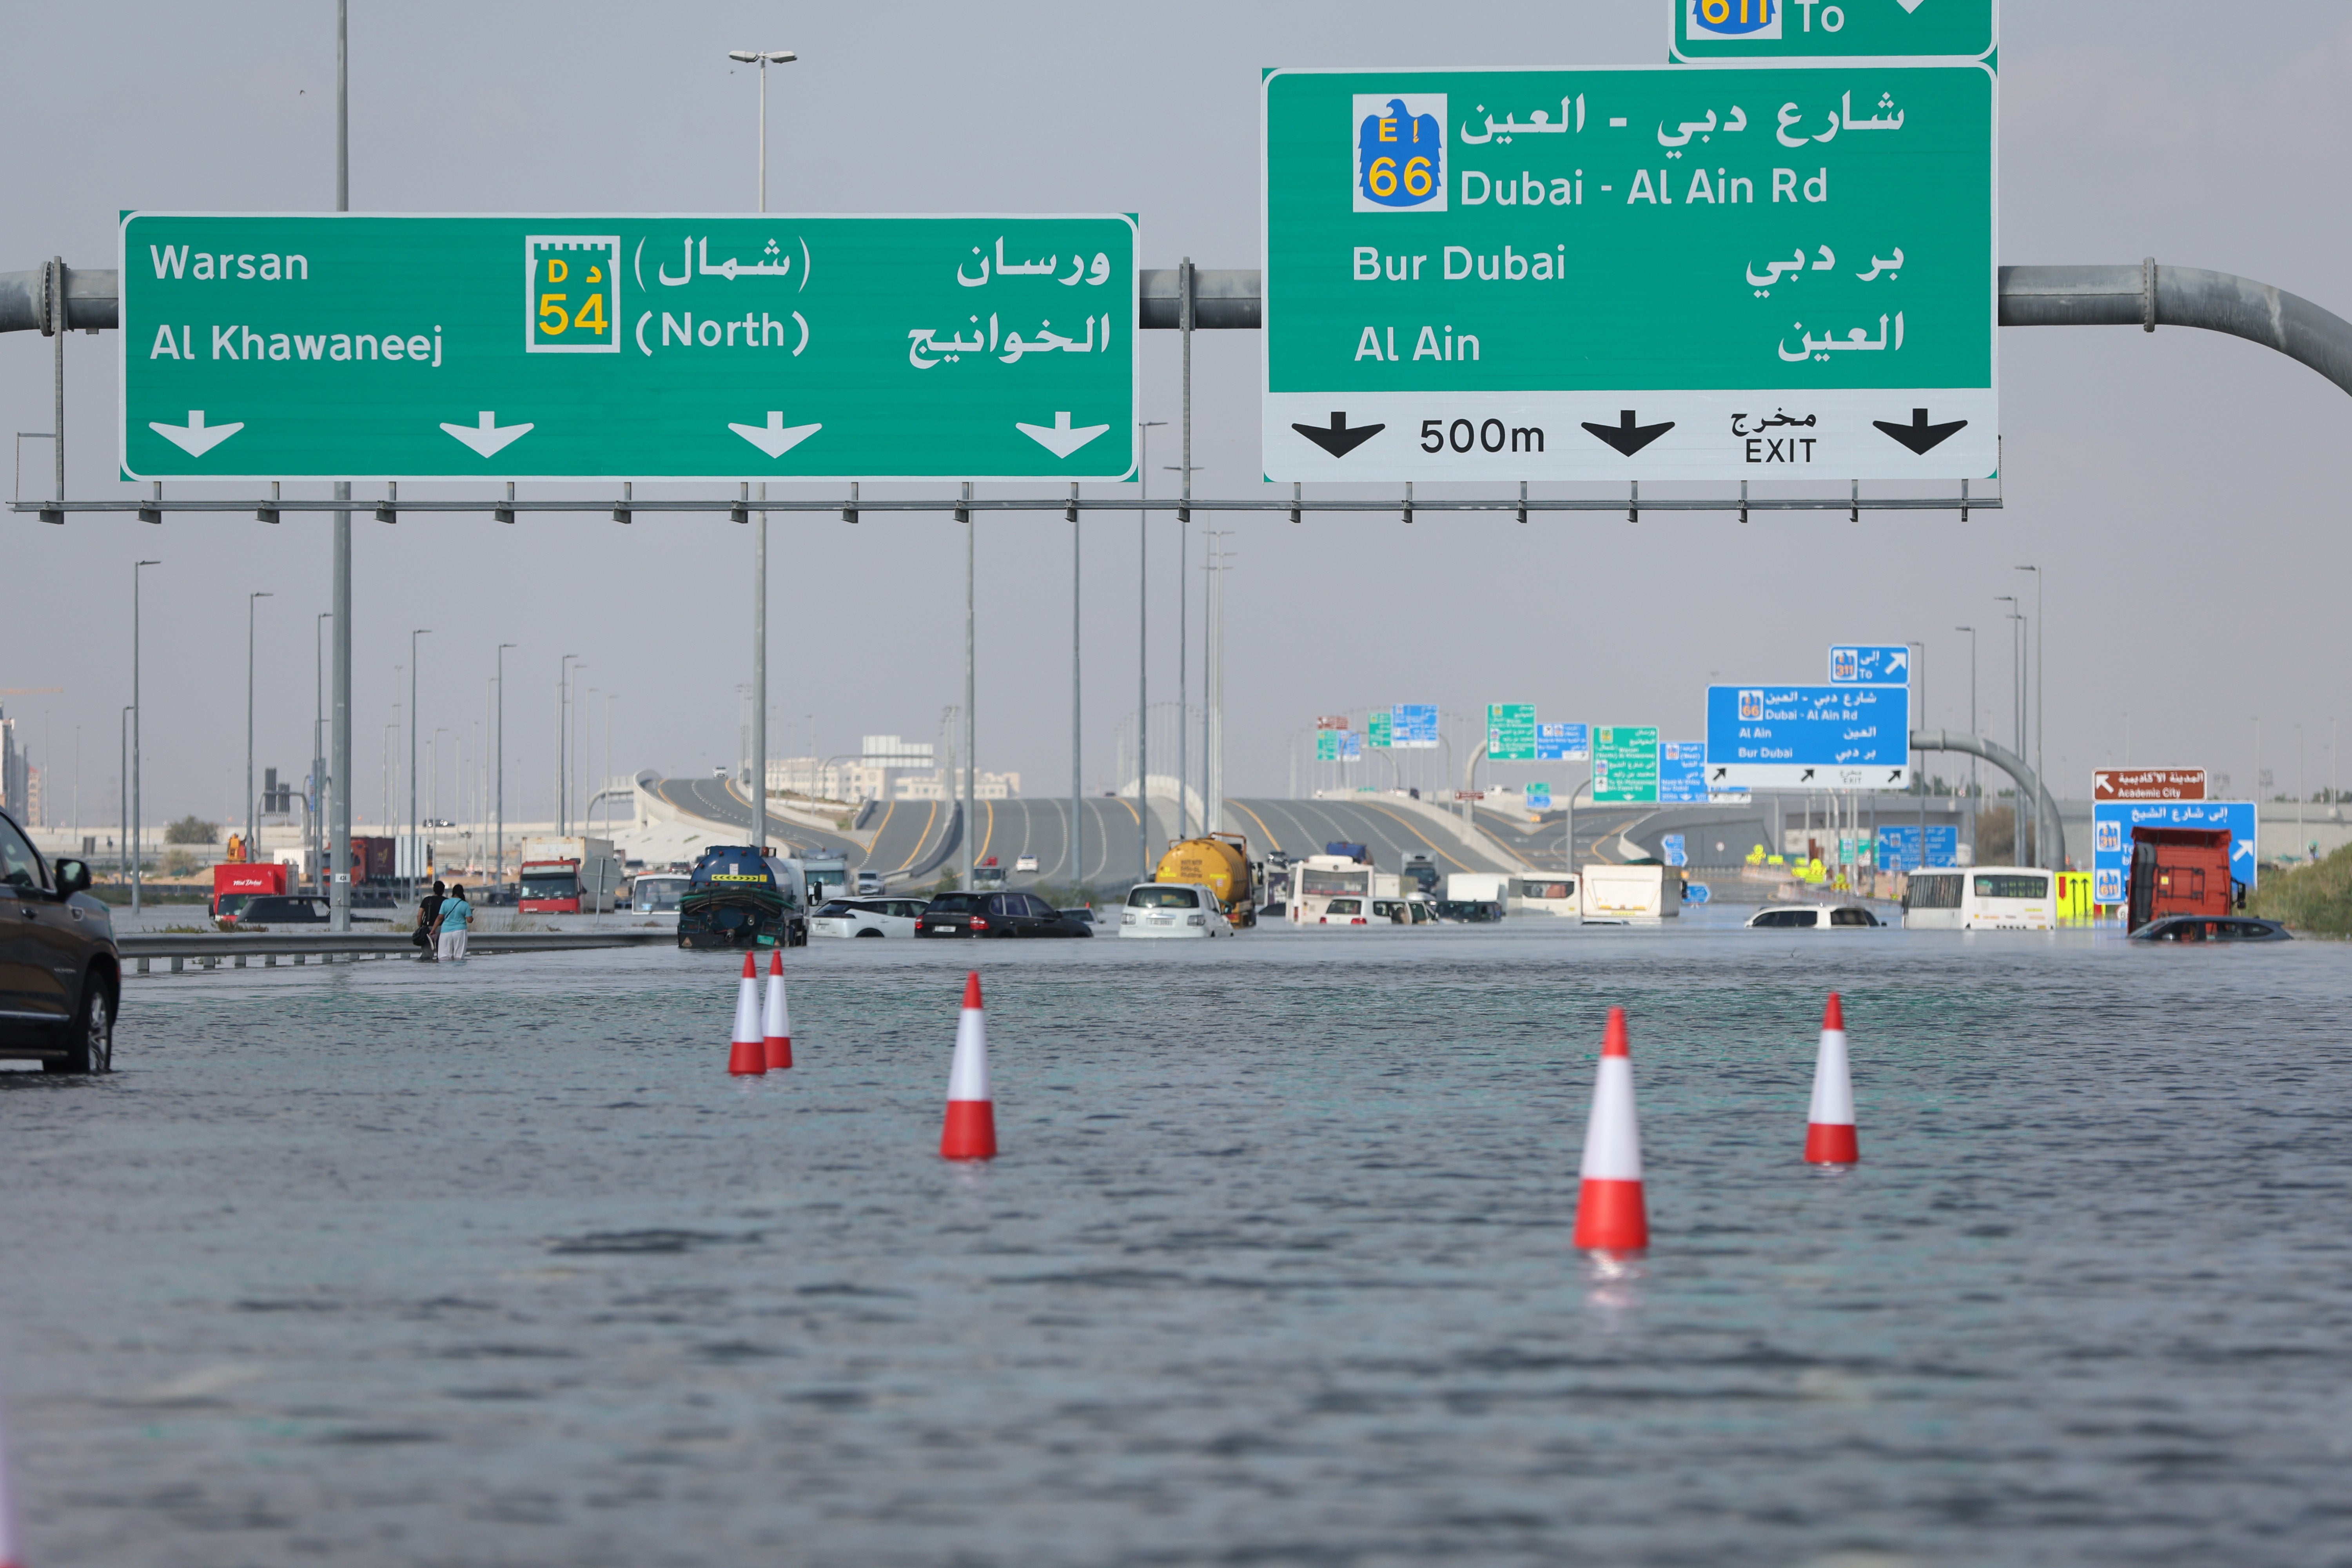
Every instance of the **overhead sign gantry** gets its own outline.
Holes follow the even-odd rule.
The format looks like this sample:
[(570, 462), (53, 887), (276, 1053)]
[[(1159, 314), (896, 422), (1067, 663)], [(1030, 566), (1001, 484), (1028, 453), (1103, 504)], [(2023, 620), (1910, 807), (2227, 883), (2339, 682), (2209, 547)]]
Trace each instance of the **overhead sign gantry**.
[(129, 479), (1029, 479), (1115, 480), (1134, 474), (1136, 224), (1132, 216), (406, 216), (132, 213), (121, 218), (121, 468)]

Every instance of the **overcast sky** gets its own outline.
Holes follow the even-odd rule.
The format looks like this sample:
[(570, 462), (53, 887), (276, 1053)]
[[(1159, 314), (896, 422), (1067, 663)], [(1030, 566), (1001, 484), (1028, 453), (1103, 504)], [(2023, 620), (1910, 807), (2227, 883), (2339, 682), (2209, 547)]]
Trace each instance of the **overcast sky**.
[[(1968, 640), (1954, 626), (1984, 627), (1979, 689), (1987, 730), (2007, 734), (2009, 658), (1998, 596), (2048, 569), (2048, 744), (2054, 784), (2080, 796), (2095, 763), (2132, 763), (2215, 766), (2249, 784), (2260, 713), (2263, 763), (2291, 790), (2300, 722), (2311, 788), (2326, 784), (2342, 678), (2344, 464), (2352, 401), (2301, 365), (2239, 340), (2180, 330), (2007, 329), (2000, 336), (2007, 510), (1973, 514), (1759, 518), (1586, 515), (1532, 522), (1393, 516), (1232, 521), (1228, 784), (1237, 795), (1283, 790), (1289, 739), (1317, 713), (1378, 702), (1535, 700), (1545, 715), (1699, 735), (1707, 679), (1816, 679), (1830, 640), (1927, 640), (1930, 723), (1966, 727)], [(1259, 68), (1276, 65), (1590, 65), (1658, 61), (1665, 0), (1496, 3), (1446, 8), (1399, 3), (877, 5), (514, 5), (352, 0), (352, 207), (378, 211), (738, 211), (754, 202), (756, 80), (723, 58), (730, 47), (798, 49), (771, 88), (772, 206), (811, 211), (1139, 211), (1145, 265), (1256, 266)], [(2237, 271), (2350, 311), (2352, 11), (2316, 0), (2231, 6), (2154, 0), (2139, 5), (2010, 5), (2002, 52), (2001, 260), (2011, 263), (2162, 262)], [(750, 647), (748, 531), (711, 519), (409, 517), (356, 523), (356, 801), (372, 816), (410, 627), (431, 626), (419, 687), (425, 730), (473, 735), (495, 645), (509, 641), (509, 816), (546, 814), (558, 656), (583, 655), (599, 734), (611, 696), (613, 770), (700, 771), (732, 759)], [(130, 563), (145, 554), (148, 816), (241, 813), (245, 594), (261, 601), (259, 760), (299, 775), (310, 746), (313, 616), (329, 603), (329, 522), (315, 513), (273, 528), (241, 516), (0, 521), (7, 629), (0, 688), (64, 687), (63, 695), (1, 698), (50, 765), (52, 821), (69, 810), (79, 725), (83, 816), (111, 817), (118, 714), (130, 691)], [(0, 73), (0, 138), (16, 153), (0, 224), (0, 268), (113, 264), (117, 208), (326, 209), (333, 205), (333, 5), (86, 4), (18, 11)], [(772, 754), (845, 752), (877, 731), (930, 740), (961, 689), (961, 537), (951, 520), (881, 516), (775, 523)], [(1020, 770), (1033, 795), (1068, 787), (1069, 530), (1051, 518), (984, 521), (979, 541), (981, 765)], [(1088, 522), (1085, 602), (1087, 787), (1108, 783), (1112, 725), (1133, 707), (1138, 532), (1131, 516)], [(1255, 333), (1197, 338), (1195, 448), (1202, 493), (1232, 493), (1258, 476)], [(112, 335), (68, 342), (69, 484), (76, 496), (116, 495)], [(48, 428), (50, 343), (25, 332), (0, 339), (6, 432)], [(1174, 526), (1156, 522), (1151, 555), (1155, 699), (1174, 688)], [(1175, 334), (1145, 334), (1143, 417), (1176, 418)], [(26, 443), (29, 486), (47, 482), (46, 450)]]

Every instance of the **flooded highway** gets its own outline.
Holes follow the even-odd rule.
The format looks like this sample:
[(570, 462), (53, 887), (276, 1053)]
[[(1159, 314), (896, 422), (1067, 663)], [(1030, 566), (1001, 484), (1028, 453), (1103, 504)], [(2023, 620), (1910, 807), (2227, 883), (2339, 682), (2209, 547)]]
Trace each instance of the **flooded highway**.
[[(1548, 927), (1253, 935), (1220, 944), (835, 942), (792, 954), (795, 1069), (740, 1081), (725, 1074), (736, 965), (666, 950), (156, 976), (129, 984), (110, 1079), (0, 1073), (10, 1201), (0, 1219), (0, 1370), (28, 1563), (999, 1564), (1731, 1563), (1850, 1568), (2037, 1563), (2344, 1563), (2352, 1526), (2352, 1432), (2342, 1397), (2351, 1313), (2351, 973), (2340, 944), (2156, 952), (2079, 934), (1750, 931), (1696, 922), (1663, 932)], [(1628, 1271), (1602, 1271), (1571, 1248), (1578, 1161), (1605, 1011), (1630, 1013), (1654, 1248)], [(1001, 1159), (950, 1166), (936, 1152), (964, 967), (986, 984)], [(1843, 992), (1864, 1163), (1828, 1173), (1799, 1163), (1823, 994)]]

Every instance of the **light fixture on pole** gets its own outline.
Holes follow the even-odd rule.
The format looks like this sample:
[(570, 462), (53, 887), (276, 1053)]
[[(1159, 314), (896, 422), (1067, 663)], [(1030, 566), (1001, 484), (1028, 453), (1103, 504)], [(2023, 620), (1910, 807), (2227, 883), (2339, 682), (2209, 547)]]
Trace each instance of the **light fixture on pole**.
[(275, 595), (268, 591), (255, 591), (248, 594), (248, 690), (245, 795), (247, 813), (244, 851), (248, 861), (257, 860), (256, 845), (257, 827), (254, 778), (255, 682), (256, 612), (258, 598)]
[[(768, 554), (767, 544), (768, 518), (764, 509), (757, 514), (754, 545), (752, 770), (749, 797), (751, 838), (756, 854), (766, 855), (766, 723)], [(757, 211), (767, 212), (767, 73), (769, 66), (791, 63), (798, 58), (794, 50), (730, 50), (728, 58), (740, 63), (759, 65), (760, 87)], [(760, 481), (758, 500), (765, 501), (766, 482)]]

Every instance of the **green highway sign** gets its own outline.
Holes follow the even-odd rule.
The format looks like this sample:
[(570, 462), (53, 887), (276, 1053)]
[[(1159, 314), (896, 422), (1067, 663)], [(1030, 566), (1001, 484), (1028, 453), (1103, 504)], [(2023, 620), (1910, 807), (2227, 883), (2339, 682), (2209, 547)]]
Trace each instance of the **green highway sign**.
[(121, 218), (121, 468), (125, 479), (900, 479), (1115, 480), (1135, 474), (1136, 221), (1129, 216), (744, 216), (223, 215), (131, 212)]
[(1669, 58), (1683, 62), (1765, 61), (1843, 57), (1990, 58), (1998, 44), (1998, 0), (1667, 0), (1670, 23)]
[(1486, 710), (1488, 739), (1486, 754), (1490, 760), (1499, 762), (1533, 762), (1538, 760), (1537, 745), (1537, 711), (1535, 704), (1489, 704)]
[(1367, 744), (1375, 748), (1391, 748), (1393, 743), (1393, 709), (1376, 709), (1369, 712), (1367, 721)]
[(1593, 731), (1592, 798), (1597, 803), (1656, 804), (1659, 796), (1659, 731), (1656, 726), (1596, 727)]
[(1802, 66), (1509, 70), (1271, 70), (1263, 81), (1263, 465), (1275, 480), (1958, 479), (1990, 475), (1997, 466), (1996, 79), (1989, 65), (1862, 62)]

